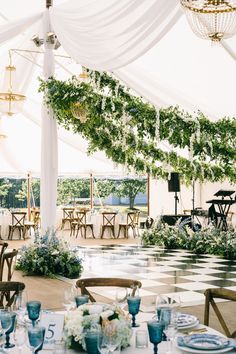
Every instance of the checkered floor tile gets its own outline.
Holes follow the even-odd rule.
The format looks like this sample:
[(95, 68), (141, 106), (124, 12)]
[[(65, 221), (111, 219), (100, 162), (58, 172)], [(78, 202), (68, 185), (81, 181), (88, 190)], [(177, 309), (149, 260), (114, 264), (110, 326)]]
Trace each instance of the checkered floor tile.
[[(204, 303), (204, 290), (211, 287), (224, 287), (228, 289), (236, 289), (236, 261), (230, 261), (211, 255), (197, 255), (187, 251), (179, 250), (167, 250), (156, 247), (141, 247), (137, 245), (124, 245), (97, 246), (83, 246), (77, 247), (78, 253), (84, 260), (84, 277), (109, 277), (132, 278), (142, 281), (142, 290), (139, 292), (143, 299), (142, 301), (148, 306), (154, 304), (156, 295), (160, 293), (165, 294), (171, 297), (179, 297), (183, 306), (196, 305)], [(94, 288), (94, 292), (114, 300), (114, 289)]]

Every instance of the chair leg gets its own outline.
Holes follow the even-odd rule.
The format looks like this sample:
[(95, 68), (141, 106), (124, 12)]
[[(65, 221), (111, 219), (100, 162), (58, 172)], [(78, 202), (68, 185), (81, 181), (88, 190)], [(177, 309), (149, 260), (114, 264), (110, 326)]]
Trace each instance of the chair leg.
[(95, 240), (95, 237), (93, 229), (93, 225), (89, 225), (90, 229), (91, 227), (92, 236)]
[(102, 228), (101, 239), (102, 239), (104, 235), (105, 227), (103, 225)]
[(111, 228), (113, 237), (115, 240), (115, 230), (114, 226)]
[(118, 235), (117, 238), (119, 238), (121, 229), (122, 227), (122, 225), (119, 225)]

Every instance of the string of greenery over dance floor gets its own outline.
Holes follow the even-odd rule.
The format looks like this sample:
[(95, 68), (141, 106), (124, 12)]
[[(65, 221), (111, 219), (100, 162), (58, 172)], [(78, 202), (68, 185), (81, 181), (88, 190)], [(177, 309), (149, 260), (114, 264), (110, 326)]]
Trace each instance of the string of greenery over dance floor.
[(180, 172), (182, 179), (182, 183), (189, 184), (194, 180), (215, 182), (227, 179), (233, 183), (236, 181), (236, 153), (235, 149), (236, 143), (236, 118), (222, 118), (214, 123), (199, 111), (192, 115), (183, 111), (178, 107), (173, 107), (158, 109), (134, 94), (111, 75), (87, 70), (88, 80), (81, 82), (75, 76), (67, 81), (61, 81), (51, 78), (47, 81), (41, 81), (39, 90), (44, 93), (46, 104), (53, 109), (56, 118), (59, 124), (80, 134), (89, 141), (89, 152), (103, 150), (109, 158), (118, 164), (123, 164), (132, 172), (142, 175), (150, 174), (155, 178), (161, 178), (166, 179), (171, 171)]

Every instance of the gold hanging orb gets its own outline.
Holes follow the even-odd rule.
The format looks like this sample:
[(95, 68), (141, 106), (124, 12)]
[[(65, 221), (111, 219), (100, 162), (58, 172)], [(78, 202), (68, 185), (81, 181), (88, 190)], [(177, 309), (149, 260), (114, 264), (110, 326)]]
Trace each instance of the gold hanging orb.
[(209, 39), (214, 42), (219, 42), (223, 39), (230, 38), (236, 34), (236, 0), (180, 0), (182, 6), (186, 15), (189, 24), (194, 33), (199, 37), (203, 39)]
[(80, 102), (75, 102), (77, 103), (72, 104), (71, 108), (71, 112), (74, 118), (78, 119), (82, 122), (80, 123), (85, 123), (88, 119), (87, 115), (87, 111), (86, 110)]

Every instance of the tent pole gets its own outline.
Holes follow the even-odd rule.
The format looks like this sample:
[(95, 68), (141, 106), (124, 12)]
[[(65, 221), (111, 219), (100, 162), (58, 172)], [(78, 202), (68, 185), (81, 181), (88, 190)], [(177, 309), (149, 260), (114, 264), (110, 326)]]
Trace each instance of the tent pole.
[(147, 209), (147, 213), (149, 217), (150, 215), (150, 175), (148, 175), (147, 178), (147, 186), (148, 198)]
[(27, 207), (28, 221), (30, 221), (31, 217), (31, 201), (30, 203), (31, 197), (31, 176), (29, 172), (27, 175)]
[(91, 172), (90, 177), (90, 207), (92, 210), (93, 206), (93, 176)]

